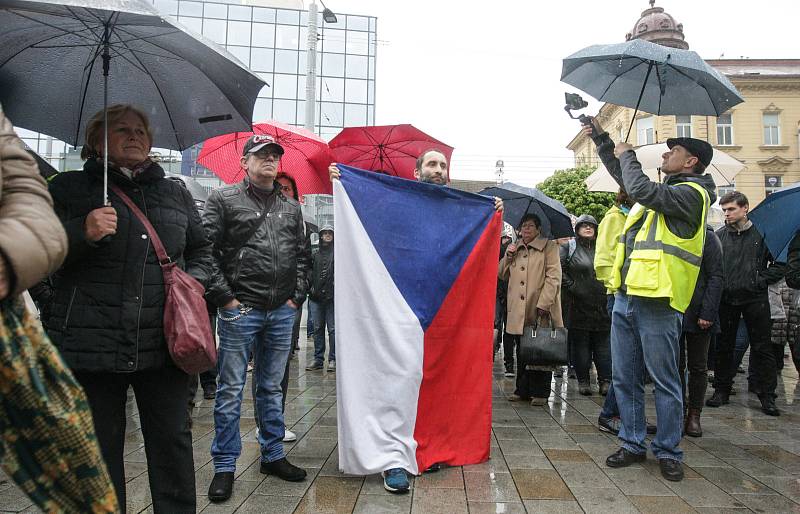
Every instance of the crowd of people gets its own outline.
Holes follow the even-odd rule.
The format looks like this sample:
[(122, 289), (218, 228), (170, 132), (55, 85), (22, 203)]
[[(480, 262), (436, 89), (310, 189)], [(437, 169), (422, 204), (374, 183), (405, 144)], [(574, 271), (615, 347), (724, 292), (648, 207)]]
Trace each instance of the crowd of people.
[[(93, 415), (98, 443), (121, 508), (125, 508), (124, 450), (129, 387), (133, 389), (142, 429), (154, 512), (195, 512), (196, 494), (190, 415), (185, 401), (199, 382), (172, 363), (164, 333), (165, 289), (161, 270), (144, 227), (116, 194), (103, 204), (103, 157), (109, 158), (108, 181), (124, 192), (148, 216), (172, 259), (206, 287), (209, 313), (219, 339), (217, 366), (200, 377), (204, 397), (214, 400), (213, 476), (207, 495), (213, 503), (230, 499), (242, 443), (240, 424), (245, 383), (250, 362), (261, 472), (289, 481), (304, 481), (307, 472), (287, 460), (283, 442), (293, 440), (284, 418), (290, 358), (297, 346), (301, 307), (307, 298), (314, 323), (314, 357), (307, 370), (325, 369), (327, 334), (327, 370), (335, 371), (333, 226), (321, 226), (319, 248), (312, 256), (309, 227), (303, 220), (294, 179), (277, 171), (284, 149), (270, 136), (254, 135), (245, 143), (240, 163), (246, 173), (243, 182), (213, 190), (200, 215), (189, 192), (149, 158), (152, 137), (147, 115), (131, 105), (108, 107), (108, 142), (104, 144), (102, 111), (89, 120), (83, 152), (84, 170), (62, 173), (49, 183), (54, 209), (66, 235), (66, 253), (53, 262), (64, 237), (41, 232), (54, 249), (26, 263), (1, 239), (0, 295), (7, 296), (31, 287), (40, 308), (44, 327), (86, 394)], [(714, 151), (708, 143), (692, 138), (670, 139), (663, 161), (664, 184), (647, 179), (630, 144), (613, 142), (597, 123), (585, 129), (597, 145), (599, 156), (621, 187), (615, 203), (600, 221), (578, 212), (574, 239), (556, 242), (543, 233), (542, 218), (525, 213), (515, 229), (503, 231), (499, 258), (495, 353), (502, 345), (506, 376), (515, 376), (516, 388), (509, 400), (543, 407), (551, 394), (554, 364), (521, 361), (524, 327), (539, 325), (568, 329), (568, 365), (580, 395), (592, 396), (591, 367), (596, 369), (597, 392), (605, 397), (598, 428), (618, 435), (622, 447), (606, 460), (609, 467), (623, 467), (646, 459), (646, 436), (666, 480), (683, 479), (681, 436), (702, 437), (700, 418), (703, 407), (721, 408), (728, 403), (737, 371), (742, 324), (750, 347), (748, 389), (759, 397), (763, 413), (777, 417), (776, 389), (784, 342), (789, 341), (795, 365), (800, 366), (797, 293), (788, 288), (800, 288), (800, 236), (791, 242), (788, 263), (776, 263), (757, 228), (747, 218), (749, 199), (735, 191), (719, 199), (727, 223), (715, 232), (706, 225), (707, 212), (716, 195), (712, 179), (704, 172)], [(431, 149), (419, 155), (414, 173), (417, 180), (440, 186), (448, 184), (448, 162), (442, 153)], [(383, 471), (385, 489), (396, 494), (409, 491), (408, 470), (394, 468)], [(652, 426), (644, 417), (645, 383), (654, 386), (657, 420)], [(709, 366), (714, 369), (714, 394), (705, 399)], [(331, 181), (341, 177), (334, 165), (329, 170)], [(779, 346), (772, 339), (775, 326), (779, 326)], [(26, 172), (35, 175), (35, 165), (26, 162)], [(495, 198), (495, 210), (503, 212), (503, 202)], [(771, 307), (770, 288), (778, 297)]]

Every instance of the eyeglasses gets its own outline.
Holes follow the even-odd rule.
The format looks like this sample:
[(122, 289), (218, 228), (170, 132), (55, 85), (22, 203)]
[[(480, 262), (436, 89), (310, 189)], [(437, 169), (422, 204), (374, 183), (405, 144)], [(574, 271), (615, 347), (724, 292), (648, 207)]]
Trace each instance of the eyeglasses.
[(293, 190), (292, 186), (288, 185), (283, 185), (279, 188), (283, 192), (288, 192), (293, 191)]
[(281, 154), (275, 152), (267, 149), (264, 149), (250, 154), (262, 160), (270, 159), (275, 161), (279, 161), (281, 157)]

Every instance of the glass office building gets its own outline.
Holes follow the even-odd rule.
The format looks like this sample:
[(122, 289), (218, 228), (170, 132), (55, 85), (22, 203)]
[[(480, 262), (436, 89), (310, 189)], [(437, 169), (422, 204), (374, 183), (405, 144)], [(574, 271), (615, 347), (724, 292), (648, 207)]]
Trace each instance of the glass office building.
[[(300, 1), (238, 0), (199, 1), (185, 0), (153, 0), (158, 9), (181, 24), (223, 46), (271, 86), (262, 89), (255, 106), (253, 117), (254, 122), (273, 120), (303, 127), (305, 121), (308, 13)], [(346, 126), (373, 125), (375, 119), (376, 17), (336, 13), (336, 23), (324, 22), (321, 12), (318, 16), (317, 68), (315, 133), (328, 140)], [(182, 173), (194, 176), (209, 186), (215, 185), (216, 177), (195, 162), (199, 149), (195, 147), (183, 152)]]

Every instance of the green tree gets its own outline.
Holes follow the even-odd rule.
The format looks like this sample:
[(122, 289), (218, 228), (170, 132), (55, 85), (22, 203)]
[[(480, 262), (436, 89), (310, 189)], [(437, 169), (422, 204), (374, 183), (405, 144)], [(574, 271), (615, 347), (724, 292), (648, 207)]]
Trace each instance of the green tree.
[(577, 216), (584, 214), (589, 214), (601, 221), (606, 211), (614, 204), (615, 193), (591, 192), (587, 190), (585, 179), (594, 171), (594, 167), (585, 166), (571, 169), (559, 170), (536, 187), (550, 197), (561, 202), (569, 212)]

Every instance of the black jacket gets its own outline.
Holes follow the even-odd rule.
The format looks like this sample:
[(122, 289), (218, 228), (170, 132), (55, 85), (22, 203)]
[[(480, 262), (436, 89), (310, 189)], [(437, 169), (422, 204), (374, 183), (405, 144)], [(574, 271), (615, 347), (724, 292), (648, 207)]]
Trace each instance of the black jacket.
[(786, 270), (786, 282), (788, 287), (795, 289), (800, 289), (800, 230), (791, 241), (788, 250)]
[(594, 269), (595, 242), (576, 238), (574, 255), (569, 256), (569, 242), (560, 246), (560, 256), (562, 271), (562, 301), (566, 328), (596, 331), (602, 331), (610, 329), (610, 321), (607, 311), (607, 301), (606, 290), (602, 283), (597, 280)]
[[(683, 238), (690, 238), (702, 225), (703, 199), (693, 187), (678, 184), (682, 182), (693, 182), (703, 187), (708, 192), (710, 204), (716, 201), (715, 185), (711, 176), (707, 174), (684, 174), (668, 176), (664, 184), (653, 182), (644, 174), (633, 150), (625, 151), (618, 160), (614, 155), (614, 143), (605, 132), (593, 138), (598, 148), (598, 154), (611, 175), (619, 185), (625, 189), (631, 199), (647, 208), (664, 215), (667, 226), (672, 233)], [(633, 249), (635, 237), (645, 220), (643, 215), (640, 220), (625, 234), (626, 248), (622, 274), (623, 290), (626, 275), (630, 265), (629, 256)]]
[[(88, 213), (102, 205), (102, 165), (91, 159), (85, 163), (84, 170), (59, 174), (49, 185), (55, 209), (68, 234), (69, 254), (61, 269), (53, 277), (54, 291), (45, 322), (47, 332), (73, 370), (100, 372), (129, 372), (171, 365), (163, 332), (164, 294), (163, 275), (145, 228), (116, 195), (109, 191), (109, 197), (118, 215), (117, 232), (108, 241), (92, 244), (84, 238), (84, 224)], [(109, 180), (119, 186), (147, 216), (159, 235), (170, 257), (205, 285), (210, 275), (211, 249), (193, 200), (188, 191), (173, 181), (164, 179), (164, 172), (157, 164), (153, 164), (132, 180), (115, 170), (109, 170)]]
[(708, 331), (713, 334), (720, 333), (719, 320), (719, 306), (722, 294), (724, 278), (723, 271), (723, 256), (721, 243), (711, 227), (707, 227), (702, 260), (700, 270), (691, 302), (684, 314), (683, 323), (683, 331), (690, 333), (704, 332), (697, 324), (698, 319), (714, 322)]
[(723, 227), (715, 231), (723, 247), (724, 279), (723, 302), (736, 305), (768, 300), (768, 286), (778, 282), (783, 278), (786, 265), (775, 262), (765, 243), (762, 235), (754, 225), (750, 224), (750, 228), (740, 231), (730, 226)]
[[(211, 302), (220, 307), (235, 299), (248, 305), (267, 310), (275, 309), (291, 298), (299, 306), (306, 297), (310, 264), (310, 247), (299, 203), (283, 195), (278, 184), (265, 200), (253, 191), (247, 178), (241, 183), (220, 188), (210, 194), (204, 207), (203, 222), (213, 246), (213, 277), (207, 294)], [(252, 233), (256, 223), (259, 227)]]
[(313, 266), (310, 284), (309, 298), (316, 302), (324, 302), (333, 301), (334, 297), (334, 253), (333, 243), (327, 244), (320, 242), (319, 250), (313, 257)]

